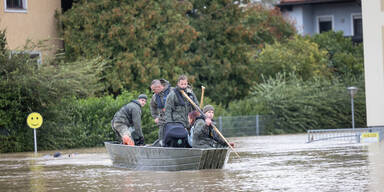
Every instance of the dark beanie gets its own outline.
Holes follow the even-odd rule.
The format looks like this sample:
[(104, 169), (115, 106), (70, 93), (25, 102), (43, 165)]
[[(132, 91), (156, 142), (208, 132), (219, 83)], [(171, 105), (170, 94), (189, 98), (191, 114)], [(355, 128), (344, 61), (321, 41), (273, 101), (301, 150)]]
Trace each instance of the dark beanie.
[(205, 107), (204, 105), (203, 112), (203, 113), (207, 113), (206, 112), (211, 110), (214, 111), (214, 107), (211, 105), (206, 105)]

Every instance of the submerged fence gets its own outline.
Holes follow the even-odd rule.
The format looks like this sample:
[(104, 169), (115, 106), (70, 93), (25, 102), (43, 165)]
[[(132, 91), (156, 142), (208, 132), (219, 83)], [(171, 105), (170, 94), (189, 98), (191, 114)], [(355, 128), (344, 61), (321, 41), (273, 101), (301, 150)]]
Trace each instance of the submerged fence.
[[(277, 123), (278, 119), (272, 116), (264, 115), (254, 115), (250, 116), (219, 116), (216, 120), (216, 125), (217, 127), (225, 137), (252, 136), (264, 135), (268, 134), (278, 134), (277, 129), (281, 129)], [(381, 140), (384, 138), (384, 127), (376, 127), (374, 128), (350, 128), (328, 129), (323, 129), (307, 130), (307, 136), (308, 134), (307, 141), (308, 143), (313, 142), (330, 140), (347, 141), (360, 142), (360, 138), (366, 133), (379, 133), (378, 139)]]
[(270, 122), (270, 118), (269, 116), (261, 115), (255, 115), (251, 116), (220, 116), (216, 119), (217, 127), (222, 133), (223, 135), (227, 137), (242, 136), (252, 136), (266, 134), (266, 127), (269, 122)]

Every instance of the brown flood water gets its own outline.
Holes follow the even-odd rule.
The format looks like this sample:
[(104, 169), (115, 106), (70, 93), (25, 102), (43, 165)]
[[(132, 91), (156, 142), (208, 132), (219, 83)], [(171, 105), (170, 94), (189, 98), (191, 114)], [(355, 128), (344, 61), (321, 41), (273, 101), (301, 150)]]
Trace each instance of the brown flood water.
[(57, 151), (48, 151), (38, 152), (37, 157), (32, 153), (22, 153), (0, 154), (0, 191), (136, 191), (270, 191), (288, 191), (301, 192), (324, 191), (330, 192), (339, 191), (368, 191), (377, 192), (384, 191), (384, 142), (379, 143), (363, 144), (349, 143), (338, 141), (328, 141), (306, 144), (306, 134), (293, 135), (265, 136), (229, 138), (230, 142), (236, 142), (236, 149), (242, 158), (238, 158), (232, 153), (226, 167), (221, 170), (186, 171), (172, 172), (132, 171), (113, 167), (105, 148), (97, 148), (66, 150), (61, 150), (62, 156), (55, 158), (51, 155)]

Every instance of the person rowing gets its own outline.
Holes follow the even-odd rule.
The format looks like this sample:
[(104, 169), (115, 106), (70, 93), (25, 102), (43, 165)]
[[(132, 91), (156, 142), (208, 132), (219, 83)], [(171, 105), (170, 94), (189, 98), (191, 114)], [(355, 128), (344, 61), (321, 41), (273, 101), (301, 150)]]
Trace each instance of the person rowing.
[(226, 142), (215, 132), (212, 125), (215, 124), (214, 119), (213, 121), (214, 115), (214, 107), (212, 105), (208, 105), (204, 106), (203, 111), (205, 117), (201, 116), (197, 116), (196, 113), (200, 113), (196, 111), (191, 112), (189, 116), (190, 119), (190, 123), (192, 123), (189, 138), (188, 140), (190, 145), (194, 148), (226, 148), (227, 146)]

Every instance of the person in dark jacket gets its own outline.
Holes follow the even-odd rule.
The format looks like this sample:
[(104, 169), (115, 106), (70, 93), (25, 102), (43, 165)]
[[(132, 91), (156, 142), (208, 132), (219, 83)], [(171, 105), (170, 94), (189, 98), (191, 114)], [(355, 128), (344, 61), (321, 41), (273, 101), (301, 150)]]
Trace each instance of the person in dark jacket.
[(152, 81), (151, 85), (151, 89), (154, 93), (151, 99), (150, 104), (150, 108), (151, 114), (154, 119), (155, 123), (159, 126), (159, 131), (158, 135), (159, 139), (155, 141), (154, 146), (163, 146), (162, 139), (163, 141), (164, 132), (165, 118), (164, 113), (165, 115), (165, 107), (166, 99), (172, 88), (171, 88), (170, 84), (167, 80), (163, 79), (157, 80), (159, 79), (156, 79)]
[(192, 104), (182, 95), (180, 91), (182, 90), (193, 100), (196, 105), (200, 105), (199, 104), (195, 95), (192, 90), (188, 85), (188, 80), (187, 76), (183, 75), (181, 75), (178, 80), (177, 82), (177, 86), (173, 89), (171, 91), (168, 96), (166, 100), (165, 109), (165, 119), (166, 123), (173, 122), (178, 122), (182, 123), (185, 128), (189, 127), (188, 118), (188, 113), (194, 110), (194, 108)]
[(214, 109), (212, 105), (207, 105), (203, 108), (203, 112), (205, 116), (205, 120), (202, 116), (196, 117), (196, 118), (192, 127), (191, 127), (189, 140), (190, 144), (193, 148), (223, 148), (227, 147), (227, 145), (225, 141), (215, 132), (211, 124), (215, 125), (215, 122), (213, 121), (214, 113)]
[(130, 145), (144, 145), (144, 138), (141, 127), (141, 108), (144, 107), (147, 101), (147, 96), (144, 94), (140, 94), (137, 100), (133, 100), (129, 103), (124, 106), (117, 112), (115, 114), (111, 122), (112, 128), (117, 135), (122, 140), (123, 144)]

